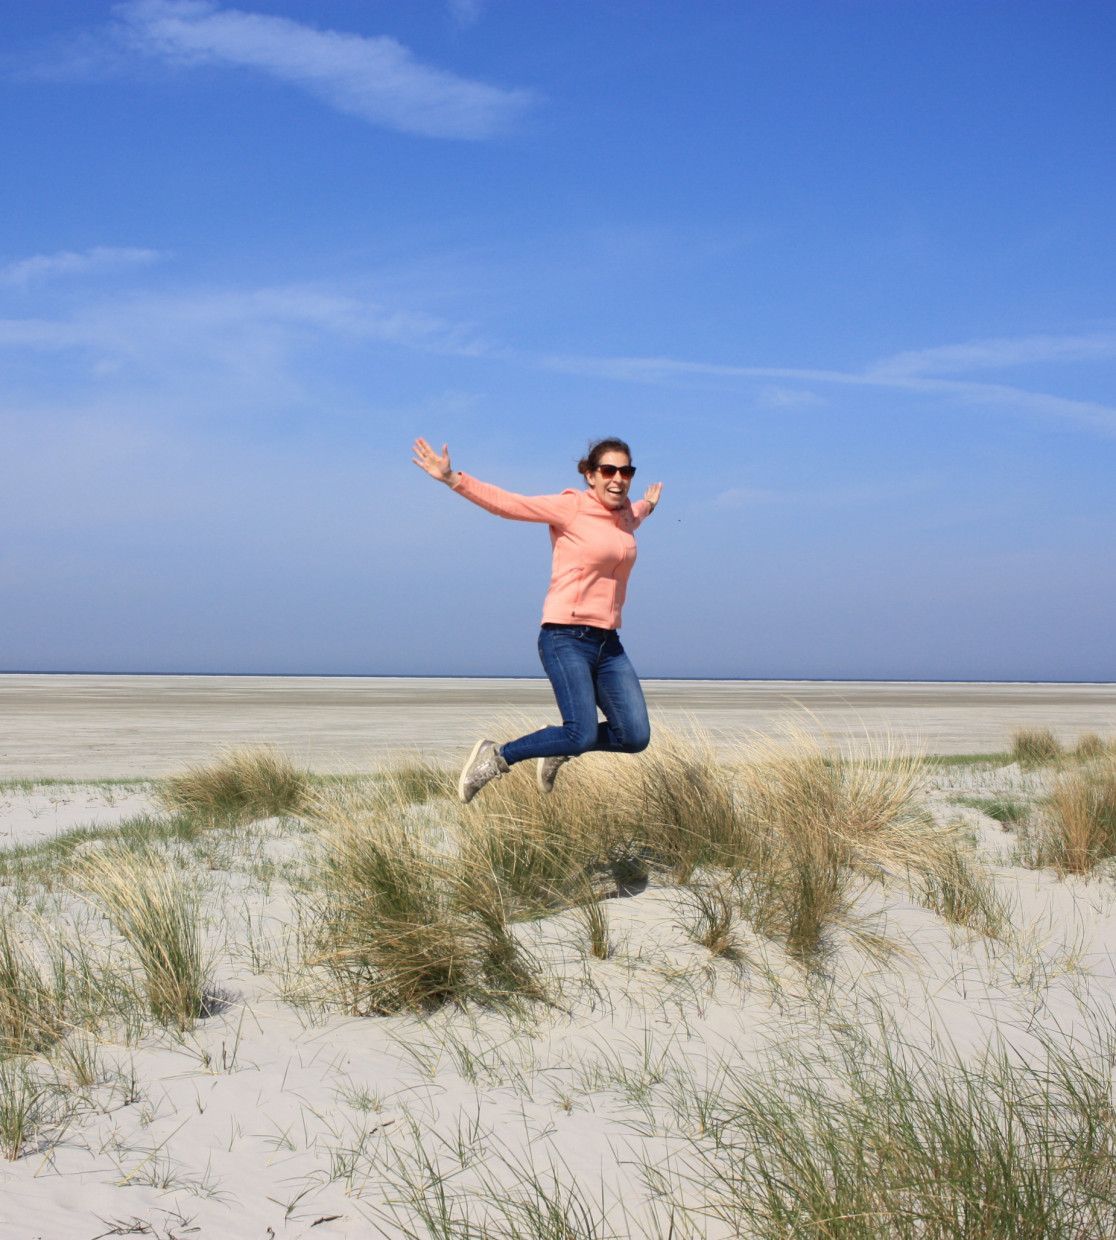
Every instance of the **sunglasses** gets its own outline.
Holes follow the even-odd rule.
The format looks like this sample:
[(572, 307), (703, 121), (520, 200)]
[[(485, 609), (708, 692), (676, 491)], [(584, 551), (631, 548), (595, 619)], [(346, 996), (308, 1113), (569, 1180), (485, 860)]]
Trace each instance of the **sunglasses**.
[(629, 480), (633, 477), (636, 471), (636, 467), (631, 465), (619, 466), (611, 464), (601, 464), (596, 467), (596, 472), (600, 473), (605, 480), (613, 478), (618, 473), (622, 479)]

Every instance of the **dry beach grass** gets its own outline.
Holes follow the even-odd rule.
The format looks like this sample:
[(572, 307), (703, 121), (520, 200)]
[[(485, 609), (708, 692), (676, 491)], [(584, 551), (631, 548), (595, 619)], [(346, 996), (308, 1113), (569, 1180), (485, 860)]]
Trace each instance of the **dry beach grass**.
[(461, 807), (445, 774), (418, 761), (365, 777), (312, 778), (271, 749), (232, 753), (151, 789), (151, 813), (13, 850), (0, 863), (0, 1135), (6, 1208), (14, 1224), (49, 1239), (82, 1234), (349, 1236), (524, 1237), (1089, 1237), (1116, 1233), (1116, 1128), (1111, 1095), (1116, 1053), (1116, 972), (1106, 946), (1116, 926), (1110, 744), (1089, 742), (1046, 761), (923, 762), (879, 747), (841, 758), (793, 729), (776, 744), (757, 740), (725, 763), (701, 734), (659, 734), (650, 751), (626, 762), (586, 756), (563, 768), (555, 794), (541, 798), (520, 768)]

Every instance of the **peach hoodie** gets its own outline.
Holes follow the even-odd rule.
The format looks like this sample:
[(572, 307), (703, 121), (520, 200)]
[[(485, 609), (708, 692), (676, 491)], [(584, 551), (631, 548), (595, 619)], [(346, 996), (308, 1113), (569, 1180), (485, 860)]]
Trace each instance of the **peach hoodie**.
[(652, 508), (644, 499), (614, 511), (602, 504), (591, 491), (566, 490), (557, 495), (530, 497), (511, 493), (460, 472), (452, 488), (477, 505), (505, 518), (549, 524), (553, 550), (552, 573), (542, 615), (543, 623), (585, 625), (618, 630), (628, 579), (637, 556), (634, 532)]

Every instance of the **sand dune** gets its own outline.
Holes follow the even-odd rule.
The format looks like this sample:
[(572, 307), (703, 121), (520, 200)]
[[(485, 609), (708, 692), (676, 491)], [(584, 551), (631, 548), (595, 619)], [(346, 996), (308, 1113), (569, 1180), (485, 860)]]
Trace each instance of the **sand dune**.
[[(12, 1159), (0, 1160), (0, 1238), (54, 1240), (113, 1235), (224, 1238), (475, 1236), (724, 1238), (760, 1234), (735, 1149), (785, 1104), (806, 1122), (815, 1096), (825, 1116), (899, 1055), (915, 1083), (968, 1070), (988, 1123), (1014, 1088), (1023, 1107), (1047, 1097), (1035, 1117), (1060, 1193), (1092, 1193), (1089, 1167), (1072, 1169), (1092, 1128), (1105, 1151), (1116, 1136), (1109, 1104), (1116, 1051), (1116, 887), (1111, 866), (1082, 879), (1019, 865), (1016, 834), (980, 808), (998, 797), (1032, 808), (1050, 787), (1052, 771), (970, 764), (934, 767), (921, 794), (938, 824), (954, 824), (982, 860), (1007, 920), (995, 936), (949, 922), (897, 873), (857, 882), (825, 958), (809, 965), (741, 921), (735, 954), (716, 956), (693, 939), (693, 899), (686, 888), (654, 882), (634, 897), (603, 901), (612, 957), (591, 956), (583, 923), (570, 909), (515, 924), (515, 938), (547, 985), (547, 1001), (356, 1018), (300, 998), (299, 899), (316, 828), (295, 816), (157, 838), (157, 853), (200, 889), (213, 1008), (184, 1031), (107, 1019), (93, 1036), (78, 1029), (33, 1057), (0, 1062), (0, 1140), (7, 1140), (21, 1078), (37, 1083), (40, 1113)], [(13, 770), (81, 768), (83, 746), (98, 742), (85, 770), (148, 775), (207, 757), (222, 740), (286, 741), (307, 760), (358, 765), (406, 746), (391, 721), (454, 714), (461, 729), (518, 693), (521, 707), (541, 705), (541, 685), (425, 682), (122, 682), (70, 677), (67, 683), (7, 677), (4, 762)], [(57, 852), (9, 867), (12, 845), (42, 843), (83, 824), (103, 829), (161, 811), (149, 786), (7, 785), (0, 797), (0, 912), (32, 954), (64, 941), (122, 984), (136, 971), (116, 934)], [(1003, 746), (1012, 727), (1045, 722), (1065, 732), (1104, 727), (1111, 688), (1018, 687), (978, 687), (847, 686), (814, 694), (814, 721), (910, 712), (964, 749)], [(785, 714), (793, 687), (655, 686), (663, 713), (689, 711), (726, 734)], [(437, 833), (453, 802), (416, 807), (416, 820)], [(1068, 1063), (1076, 1099), (1060, 1092), (1055, 1062)], [(1083, 1204), (1081, 1217), (1116, 1224), (1111, 1209)], [(73, 855), (95, 855), (106, 843), (89, 835)], [(1015, 1236), (1010, 1219), (981, 1235)], [(850, 1109), (842, 1133), (861, 1122)]]

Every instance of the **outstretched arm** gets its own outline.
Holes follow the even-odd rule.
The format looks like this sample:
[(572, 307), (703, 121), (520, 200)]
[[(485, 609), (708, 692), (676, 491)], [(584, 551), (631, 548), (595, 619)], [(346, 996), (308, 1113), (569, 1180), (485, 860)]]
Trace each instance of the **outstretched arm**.
[(576, 496), (572, 493), (557, 495), (530, 497), (516, 494), (480, 481), (452, 468), (447, 444), (439, 454), (423, 439), (419, 437), (414, 444), (414, 463), (434, 478), (446, 484), (472, 502), (493, 513), (510, 519), (548, 523), (557, 526), (564, 526), (572, 516), (576, 506)]

